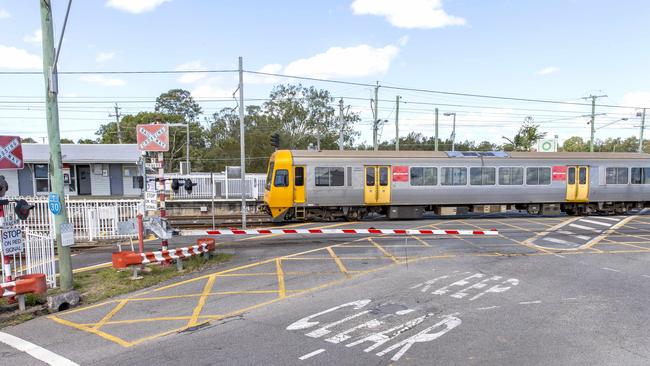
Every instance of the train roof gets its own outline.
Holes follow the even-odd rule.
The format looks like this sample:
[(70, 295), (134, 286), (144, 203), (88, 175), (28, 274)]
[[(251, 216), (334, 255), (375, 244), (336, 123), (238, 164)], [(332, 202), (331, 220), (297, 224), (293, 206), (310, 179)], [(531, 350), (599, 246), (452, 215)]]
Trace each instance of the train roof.
[(376, 158), (380, 157), (391, 158), (475, 158), (480, 157), (496, 159), (502, 158), (525, 159), (605, 159), (628, 160), (650, 159), (650, 154), (642, 153), (618, 152), (506, 152), (501, 151), (489, 152), (461, 152), (431, 151), (422, 151), (356, 150), (291, 150), (291, 153), (294, 158)]

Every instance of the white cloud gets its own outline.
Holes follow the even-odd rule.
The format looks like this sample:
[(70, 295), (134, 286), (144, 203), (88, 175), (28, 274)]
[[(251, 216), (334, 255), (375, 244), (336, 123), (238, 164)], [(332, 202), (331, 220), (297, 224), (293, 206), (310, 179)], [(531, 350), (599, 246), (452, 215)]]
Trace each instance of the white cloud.
[(148, 12), (153, 10), (164, 3), (172, 0), (109, 0), (106, 2), (106, 6), (115, 8), (129, 13), (138, 14)]
[(350, 7), (355, 15), (368, 15), (383, 16), (395, 27), (412, 29), (415, 28), (427, 29), (458, 25), (465, 25), (467, 21), (463, 18), (447, 14), (443, 8), (442, 4), (442, 0), (354, 0)]
[(23, 37), (23, 40), (28, 43), (41, 43), (42, 41), (42, 31), (39, 29), (35, 29), (32, 33), (28, 34)]
[(25, 50), (13, 47), (0, 45), (0, 69), (38, 69), (42, 68), (42, 61), (41, 57), (30, 53)]
[[(232, 85), (232, 81), (224, 81), (224, 78), (217, 76), (213, 76), (199, 82), (197, 86), (190, 92), (194, 98), (233, 98), (233, 93), (237, 87), (236, 85)], [(236, 84), (239, 81), (235, 81)]]
[(5, 19), (11, 17), (11, 14), (7, 11), (3, 9), (0, 9), (0, 19)]
[(545, 67), (537, 71), (537, 74), (540, 75), (547, 75), (557, 73), (559, 70), (559, 68), (552, 66), (547, 66), (549, 67)]
[(106, 62), (113, 59), (116, 55), (116, 53), (114, 52), (101, 52), (97, 54), (96, 58), (96, 62), (101, 63)]
[[(176, 80), (181, 83), (186, 84), (194, 83), (205, 78), (208, 75), (205, 73), (187, 73), (182, 75)], [(194, 70), (198, 71), (207, 69), (201, 64), (203, 63), (199, 60), (195, 60), (180, 65), (176, 67), (176, 71), (183, 71), (187, 70), (188, 71)]]
[[(650, 92), (638, 91), (634, 92), (625, 93), (621, 99), (620, 105), (626, 106), (639, 107), (645, 107), (650, 108)], [(628, 114), (631, 111), (627, 110)]]
[(127, 85), (124, 80), (115, 78), (110, 78), (103, 75), (84, 75), (80, 77), (80, 80), (93, 84), (97, 84), (97, 85), (114, 87)]
[[(262, 84), (268, 84), (277, 83), (281, 80), (275, 76), (267, 75), (247, 74), (245, 77), (245, 83)], [(257, 71), (259, 72), (275, 74), (281, 74), (283, 66), (280, 64), (275, 63), (265, 65)]]

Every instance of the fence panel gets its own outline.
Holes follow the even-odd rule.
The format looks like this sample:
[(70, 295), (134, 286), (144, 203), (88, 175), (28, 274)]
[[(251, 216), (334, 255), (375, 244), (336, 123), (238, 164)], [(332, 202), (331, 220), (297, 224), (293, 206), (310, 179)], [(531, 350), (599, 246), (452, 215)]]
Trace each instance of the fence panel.
[[(240, 178), (232, 178), (226, 179), (225, 174), (193, 174), (189, 175), (171, 174), (165, 175), (165, 189), (166, 199), (170, 201), (176, 200), (199, 199), (209, 199), (213, 197), (217, 200), (241, 199), (242, 195), (242, 186)], [(264, 189), (266, 178), (265, 174), (247, 174), (246, 179), (246, 188), (244, 191), (247, 199), (259, 200), (263, 199)], [(193, 183), (197, 183), (191, 194), (187, 193), (182, 186), (176, 194), (171, 190), (171, 179), (180, 179), (182, 184), (185, 178), (191, 179)]]
[(56, 267), (54, 251), (54, 239), (47, 236), (35, 234), (30, 232), (25, 232), (25, 263), (24, 270), (27, 274), (42, 273), (46, 275), (46, 280), (48, 287), (53, 288), (57, 287), (56, 280)]

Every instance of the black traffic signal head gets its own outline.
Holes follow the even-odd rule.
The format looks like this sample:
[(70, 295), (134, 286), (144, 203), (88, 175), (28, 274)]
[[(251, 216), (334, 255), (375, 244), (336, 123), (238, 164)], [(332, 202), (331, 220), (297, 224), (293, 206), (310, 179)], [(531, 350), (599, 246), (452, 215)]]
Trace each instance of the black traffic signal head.
[(14, 211), (18, 218), (22, 220), (26, 220), (29, 216), (30, 212), (30, 210), (34, 208), (36, 206), (28, 204), (24, 199), (19, 199), (21, 200), (16, 201), (16, 205)]
[(280, 147), (280, 135), (277, 133), (275, 133), (270, 136), (271, 145), (275, 147), (276, 149)]
[(184, 187), (188, 194), (191, 194), (193, 189), (193, 187), (197, 185), (197, 183), (193, 183), (191, 179), (187, 178), (186, 178), (184, 182)]
[(2, 175), (0, 175), (0, 197), (2, 197), (5, 195), (9, 188), (4, 176)]
[(180, 184), (179, 179), (175, 178), (172, 179), (171, 187), (174, 193), (178, 193), (180, 186)]

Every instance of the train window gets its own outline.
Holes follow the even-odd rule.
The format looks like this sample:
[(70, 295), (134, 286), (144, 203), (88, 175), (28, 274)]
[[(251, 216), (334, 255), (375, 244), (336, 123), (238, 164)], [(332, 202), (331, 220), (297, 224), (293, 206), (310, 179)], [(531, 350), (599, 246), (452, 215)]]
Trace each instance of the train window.
[(494, 185), (495, 183), (496, 169), (492, 167), (474, 167), (470, 169), (470, 185)]
[(295, 167), (295, 171), (294, 184), (296, 186), (304, 186), (304, 167)]
[(628, 184), (628, 168), (606, 168), (606, 184)]
[(375, 186), (375, 168), (373, 167), (366, 167), (366, 185), (369, 186)]
[(586, 184), (587, 182), (587, 168), (585, 167), (580, 167), (579, 170), (579, 184)]
[(441, 185), (467, 185), (467, 169), (463, 167), (464, 168), (456, 168), (443, 167), (441, 170)]
[(546, 185), (551, 184), (551, 169), (546, 167), (529, 167), (526, 171), (526, 185)]
[(315, 170), (316, 177), (315, 184), (317, 186), (344, 186), (344, 168), (340, 167), (316, 167)]
[(410, 181), (412, 186), (432, 186), (437, 185), (437, 168), (433, 167), (410, 167)]
[(347, 173), (347, 186), (352, 186), (352, 167), (347, 167), (346, 170), (347, 170), (346, 175)]
[(519, 167), (500, 167), (499, 170), (499, 185), (523, 185), (523, 168)]
[(380, 167), (379, 169), (379, 173), (380, 177), (379, 178), (379, 182), (380, 186), (387, 186), (389, 181), (388, 172), (388, 167)]
[(650, 184), (650, 168), (631, 168), (631, 183), (634, 184)]
[(574, 184), (575, 184), (576, 178), (575, 171), (575, 167), (569, 167), (568, 170), (568, 174), (567, 183), (571, 185)]
[(288, 170), (284, 169), (278, 169), (275, 173), (274, 182), (274, 186), (277, 187), (288, 187), (289, 184), (288, 179)]
[(274, 162), (270, 162), (268, 170), (265, 184), (265, 188), (266, 190), (270, 190), (272, 181), (274, 166)]

